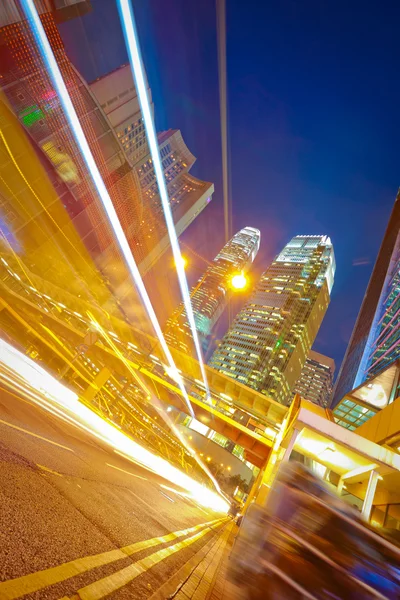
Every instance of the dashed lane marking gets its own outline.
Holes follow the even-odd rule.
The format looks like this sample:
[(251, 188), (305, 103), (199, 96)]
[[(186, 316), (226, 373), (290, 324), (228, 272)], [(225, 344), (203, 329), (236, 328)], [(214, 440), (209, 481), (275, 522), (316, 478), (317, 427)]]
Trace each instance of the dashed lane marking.
[(72, 449), (47, 438), (34, 433), (18, 426), (2, 420), (0, 418), (0, 424), (2, 424), (19, 431), (27, 434), (31, 436), (36, 438), (41, 439), (41, 440), (54, 445), (68, 451), (73, 452), (75, 451)]
[(106, 465), (112, 468), (127, 474), (133, 477), (148, 481), (147, 480), (147, 478), (132, 473), (123, 469), (108, 463), (106, 463)]
[(51, 474), (61, 477), (63, 477), (63, 475), (45, 466), (38, 464), (36, 465), (42, 470)]

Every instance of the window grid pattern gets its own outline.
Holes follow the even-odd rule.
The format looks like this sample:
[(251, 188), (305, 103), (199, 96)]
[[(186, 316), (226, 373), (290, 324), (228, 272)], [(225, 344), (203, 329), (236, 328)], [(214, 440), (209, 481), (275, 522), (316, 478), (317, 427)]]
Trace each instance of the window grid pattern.
[[(293, 361), (298, 361), (296, 368), (299, 375), (326, 310), (329, 300), (329, 294), (321, 282), (334, 265), (333, 248), (329, 239), (324, 236), (297, 236), (288, 245), (264, 273), (251, 299), (238, 314), (232, 326), (213, 355), (209, 365), (233, 378), (282, 403), (290, 402), (294, 382), (293, 375)], [(296, 246), (289, 246), (295, 242)]]

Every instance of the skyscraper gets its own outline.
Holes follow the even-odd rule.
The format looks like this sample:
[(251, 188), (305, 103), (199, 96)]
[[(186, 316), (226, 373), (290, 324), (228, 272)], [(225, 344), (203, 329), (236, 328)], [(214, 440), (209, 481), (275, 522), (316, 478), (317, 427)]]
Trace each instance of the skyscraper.
[[(63, 18), (69, 18), (90, 8), (90, 3), (79, 0), (54, 1), (42, 0), (37, 4), (41, 20), (92, 152), (111, 198), (141, 273), (145, 274), (168, 247), (169, 240), (145, 133), (141, 118), (137, 97), (129, 67), (125, 66), (89, 86), (69, 61), (56, 24)], [(89, 172), (73, 136), (46, 66), (39, 53), (30, 26), (15, 0), (9, 0), (6, 8), (0, 8), (0, 85), (14, 113), (27, 133), (48, 172), (53, 171), (63, 190), (63, 204), (72, 222), (98, 266), (114, 284), (114, 279), (126, 282), (121, 287), (123, 297), (129, 288), (118, 248), (92, 182)], [(185, 145), (179, 131), (169, 131), (159, 135), (160, 150), (176, 229), (179, 235), (211, 200), (213, 185), (197, 179), (188, 173), (195, 160)], [(13, 234), (18, 220), (18, 227), (26, 227), (25, 214), (17, 202), (12, 212), (16, 217), (13, 222), (6, 222), (6, 226)]]
[(297, 393), (303, 398), (323, 407), (328, 407), (331, 398), (333, 378), (335, 367), (334, 360), (326, 356), (320, 354), (312, 350), (310, 350), (300, 376), (295, 385), (293, 390), (293, 394)]
[(334, 406), (349, 392), (358, 386), (371, 376), (376, 374), (399, 356), (400, 349), (399, 338), (399, 315), (400, 299), (399, 295), (400, 213), (400, 193), (398, 193), (389, 221), (353, 331), (339, 372), (334, 391), (333, 404)]
[[(191, 291), (191, 297), (196, 326), (204, 352), (207, 350), (209, 339), (212, 329), (218, 320), (227, 304), (230, 288), (231, 279), (235, 274), (247, 271), (256, 257), (260, 243), (260, 231), (251, 227), (245, 227), (233, 236), (229, 242), (220, 251), (206, 271)], [(183, 303), (174, 312), (166, 324), (165, 336), (168, 343), (184, 352), (189, 353), (192, 349), (192, 336)]]
[[(123, 151), (139, 182), (142, 204), (141, 222), (144, 226), (143, 234), (135, 240), (135, 253), (141, 252), (141, 258), (137, 264), (142, 275), (146, 274), (149, 270), (168, 248), (169, 241), (154, 169), (147, 142), (145, 129), (130, 65), (123, 65), (117, 69), (91, 83), (90, 90), (103, 110), (115, 134), (121, 143)], [(196, 160), (187, 147), (179, 130), (169, 130), (158, 134), (159, 150), (176, 230), (179, 236), (211, 200), (214, 189), (213, 183), (201, 181), (188, 173)], [(147, 94), (151, 102), (151, 90), (147, 85)], [(152, 112), (155, 107), (151, 103)]]
[(233, 378), (282, 403), (290, 402), (293, 387), (300, 374), (329, 304), (335, 269), (335, 261), (332, 243), (327, 236), (295, 236), (282, 250), (262, 276), (251, 298), (237, 316), (233, 324), (214, 353), (209, 366)]

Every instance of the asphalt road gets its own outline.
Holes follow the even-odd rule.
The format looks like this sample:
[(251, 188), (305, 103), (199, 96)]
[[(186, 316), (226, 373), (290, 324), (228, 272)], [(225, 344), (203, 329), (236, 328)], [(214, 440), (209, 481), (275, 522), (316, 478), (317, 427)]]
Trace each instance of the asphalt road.
[[(220, 525), (196, 527), (221, 518), (220, 514), (199, 506), (193, 500), (177, 495), (178, 488), (161, 477), (127, 460), (88, 433), (68, 424), (6, 388), (0, 386), (0, 600), (24, 597), (36, 599), (85, 598), (147, 598), (209, 540), (215, 535)], [(174, 533), (178, 533), (160, 541), (152, 539)], [(195, 527), (192, 531), (181, 533), (185, 529)]]

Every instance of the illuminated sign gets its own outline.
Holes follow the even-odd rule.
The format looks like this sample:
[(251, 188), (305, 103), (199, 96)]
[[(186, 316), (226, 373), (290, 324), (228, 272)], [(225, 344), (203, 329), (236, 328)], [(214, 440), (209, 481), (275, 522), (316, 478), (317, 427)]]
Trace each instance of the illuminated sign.
[(41, 109), (37, 105), (33, 105), (28, 107), (21, 112), (19, 116), (25, 126), (29, 128), (35, 123), (39, 121), (45, 117), (45, 116)]

